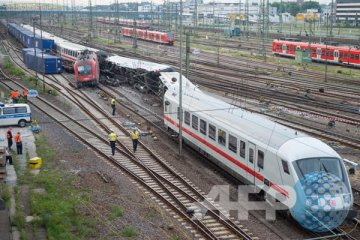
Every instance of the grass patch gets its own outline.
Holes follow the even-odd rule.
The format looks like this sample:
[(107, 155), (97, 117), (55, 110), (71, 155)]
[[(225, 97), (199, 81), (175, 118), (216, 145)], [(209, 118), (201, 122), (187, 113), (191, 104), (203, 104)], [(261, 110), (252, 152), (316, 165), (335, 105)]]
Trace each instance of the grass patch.
[[(30, 200), (31, 214), (37, 217), (36, 221), (32, 222), (32, 228), (36, 229), (40, 226), (45, 226), (47, 233), (48, 239), (88, 239), (93, 237), (96, 232), (96, 221), (91, 217), (85, 215), (83, 210), (89, 202), (89, 197), (87, 193), (81, 189), (77, 188), (75, 184), (76, 177), (74, 175), (66, 174), (57, 169), (53, 169), (52, 162), (56, 153), (47, 143), (43, 135), (41, 134), (36, 136), (35, 142), (37, 149), (37, 155), (43, 159), (43, 164), (41, 172), (36, 176), (30, 173), (27, 169), (23, 171), (17, 167), (19, 175), (19, 179), (18, 184), (26, 184), (30, 189), (39, 188), (44, 188), (46, 191), (41, 193), (30, 191)], [(23, 237), (20, 239), (26, 239), (26, 225), (24, 211), (20, 202), (18, 190), (14, 189), (15, 193), (15, 198), (18, 199), (16, 207), (16, 215), (14, 219), (14, 224), (18, 227), (20, 232), (24, 229)], [(116, 208), (116, 214), (119, 215), (119, 210)]]
[(125, 237), (129, 238), (133, 238), (139, 235), (139, 234), (138, 230), (131, 226), (127, 226), (129, 227), (125, 227), (122, 231), (122, 236)]
[(27, 238), (26, 230), (25, 213), (23, 206), (21, 203), (20, 196), (19, 187), (17, 186), (14, 187), (15, 205), (16, 203), (15, 209), (15, 213), (14, 215), (12, 224), (15, 225), (20, 233), (20, 239), (22, 240), (26, 240)]
[(25, 75), (23, 71), (19, 68), (15, 66), (14, 65), (10, 60), (9, 57), (5, 57), (4, 59), (4, 63), (3, 65), (5, 70), (10, 74), (17, 77), (21, 77)]
[(9, 188), (7, 184), (2, 184), (2, 193), (1, 198), (5, 200), (6, 205), (9, 209), (11, 206), (11, 200), (10, 202), (11, 197)]
[(112, 206), (112, 210), (109, 216), (109, 219), (112, 220), (116, 219), (117, 218), (122, 217), (124, 213), (124, 209), (118, 206), (114, 206), (116, 205)]

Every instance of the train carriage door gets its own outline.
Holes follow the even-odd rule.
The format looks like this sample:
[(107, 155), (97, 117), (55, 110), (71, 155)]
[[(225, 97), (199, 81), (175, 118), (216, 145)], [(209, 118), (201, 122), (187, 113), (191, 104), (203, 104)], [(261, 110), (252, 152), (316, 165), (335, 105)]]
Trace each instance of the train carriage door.
[(316, 53), (316, 57), (317, 59), (321, 59), (321, 55), (322, 51), (321, 48), (317, 48)]
[(285, 54), (286, 54), (287, 46), (286, 48), (286, 44), (285, 42), (282, 46), (282, 53)]
[(339, 50), (335, 50), (334, 53), (334, 62), (338, 62), (339, 60)]
[(255, 163), (257, 162), (256, 157), (257, 156), (256, 151), (256, 145), (250, 142), (248, 142), (248, 148), (247, 161), (248, 171), (249, 169), (247, 176), (248, 176), (247, 179), (251, 182), (249, 183), (255, 184)]

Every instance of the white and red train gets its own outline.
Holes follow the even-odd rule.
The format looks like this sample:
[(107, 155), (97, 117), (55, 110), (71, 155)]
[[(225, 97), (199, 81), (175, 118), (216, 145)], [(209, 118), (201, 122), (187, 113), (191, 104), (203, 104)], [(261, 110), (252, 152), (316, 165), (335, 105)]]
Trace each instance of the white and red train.
[(175, 41), (175, 37), (173, 33), (171, 32), (166, 32), (168, 33), (156, 31), (151, 31), (147, 30), (130, 28), (122, 27), (121, 30), (122, 35), (128, 37), (135, 37), (136, 35), (136, 38), (144, 40), (172, 46), (173, 45)]
[(311, 49), (311, 60), (319, 62), (327, 62), (335, 64), (357, 67), (360, 67), (360, 49), (358, 48), (346, 46), (336, 46), (328, 44), (320, 43), (311, 43), (299, 41), (296, 39), (284, 40), (273, 40), (272, 49), (273, 54), (282, 56), (291, 57), (295, 57), (297, 51), (302, 50), (306, 50)]
[[(336, 151), (322, 141), (279, 124), (258, 114), (243, 110), (205, 93), (186, 80), (183, 86), (182, 104), (183, 108), (182, 135), (185, 142), (230, 173), (261, 190), (267, 200), (273, 203), (275, 199), (282, 201), (280, 196), (294, 203), (287, 206), (295, 220), (303, 227), (315, 232), (329, 231), (337, 227), (344, 221), (353, 202), (353, 198), (349, 180), (343, 161)], [(164, 97), (164, 122), (169, 131), (173, 133), (179, 133), (179, 85), (176, 80), (180, 77), (178, 73), (165, 72), (161, 74), (168, 83), (168, 88)]]
[[(98, 22), (110, 24), (116, 24), (117, 19), (115, 18), (97, 17), (94, 19)], [(119, 19), (119, 25), (128, 26), (134, 26), (134, 20), (126, 19)], [(137, 20), (136, 23), (136, 27), (139, 28), (149, 28), (149, 26), (150, 26), (148, 22), (140, 20)]]

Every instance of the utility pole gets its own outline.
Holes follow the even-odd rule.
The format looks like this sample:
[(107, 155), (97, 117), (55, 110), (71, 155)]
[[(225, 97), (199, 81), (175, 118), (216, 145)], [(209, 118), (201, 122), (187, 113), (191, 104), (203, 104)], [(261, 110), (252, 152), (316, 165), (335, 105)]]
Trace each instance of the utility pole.
[(136, 20), (134, 16), (133, 25), (133, 47), (135, 50), (138, 46), (137, 45), (137, 40), (136, 25)]
[(188, 32), (186, 32), (186, 78), (190, 79), (189, 78), (189, 74), (190, 62), (190, 33)]
[[(45, 71), (44, 56), (44, 51), (41, 51), (42, 57), (42, 63), (44, 68), (42, 73), (43, 87), (43, 91), (45, 94)], [(40, 32), (41, 36), (40, 37), (42, 42), (42, 13), (41, 6), (39, 3), (40, 17)]]
[(92, 4), (91, 0), (89, 0), (89, 39), (93, 38), (94, 37), (93, 26), (93, 19), (92, 8)]
[(239, 14), (238, 12), (239, 16), (239, 29), (241, 25), (241, 0), (239, 0)]
[(115, 20), (116, 28), (116, 39), (119, 41), (117, 42), (121, 42), (120, 37), (120, 33), (119, 20), (120, 16), (119, 18), (119, 4), (118, 0), (116, 0), (115, 5), (116, 3), (116, 22)]
[(283, 4), (282, 0), (281, 0), (280, 5), (279, 13), (280, 27), (279, 33), (282, 33), (283, 22), (282, 15), (282, 8)]
[(249, 0), (246, 0), (245, 7), (246, 22), (245, 26), (245, 30), (247, 39), (249, 39)]
[[(35, 40), (35, 34), (36, 22), (36, 18), (34, 15), (33, 20), (33, 36)], [(37, 87), (38, 81), (37, 68), (35, 68), (36, 84)], [(35, 60), (37, 55), (36, 47), (35, 43), (33, 44), (34, 46), (34, 52)]]
[(183, 7), (182, 0), (180, 0), (180, 34), (179, 53), (179, 69), (180, 67), (179, 76), (179, 113), (178, 111), (179, 119), (179, 153), (180, 159), (182, 156), (182, 126), (183, 116), (182, 97), (182, 31), (183, 33), (182, 15)]
[(332, 0), (331, 6), (331, 10), (330, 17), (331, 15), (330, 22), (330, 35), (332, 38), (333, 34), (333, 14), (334, 8), (333, 10), (334, 1)]

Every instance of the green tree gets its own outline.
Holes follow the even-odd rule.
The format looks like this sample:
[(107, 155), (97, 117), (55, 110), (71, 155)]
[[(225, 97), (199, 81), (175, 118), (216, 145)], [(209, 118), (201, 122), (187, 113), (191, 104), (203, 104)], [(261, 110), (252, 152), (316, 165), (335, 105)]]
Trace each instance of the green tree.
[(308, 2), (304, 2), (301, 7), (301, 11), (304, 12), (306, 12), (307, 9), (317, 9), (319, 13), (320, 11), (321, 13), (321, 7), (319, 3), (320, 2), (310, 1)]
[(287, 10), (291, 15), (296, 16), (296, 13), (297, 15), (300, 11), (300, 6), (296, 3), (295, 3), (291, 2), (293, 3), (289, 3), (287, 7)]

